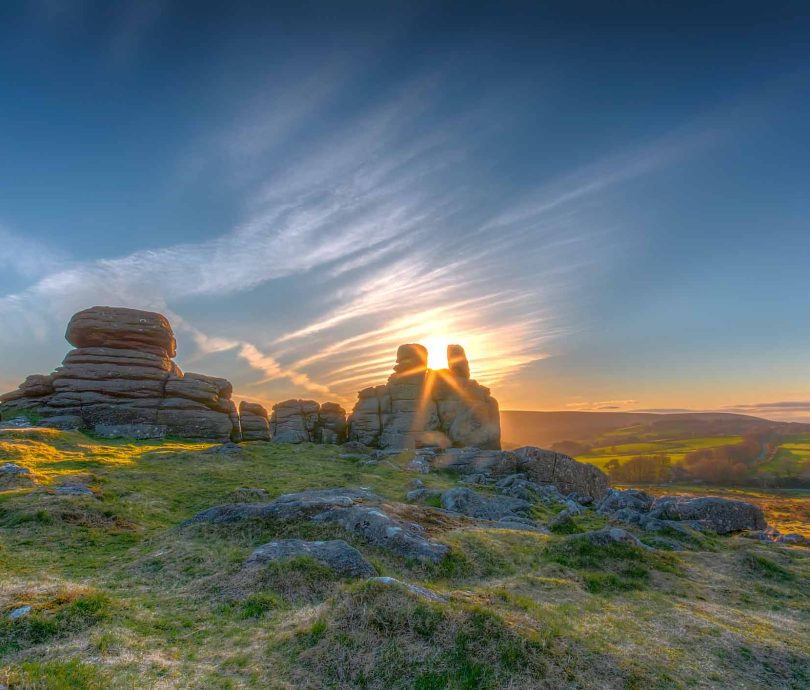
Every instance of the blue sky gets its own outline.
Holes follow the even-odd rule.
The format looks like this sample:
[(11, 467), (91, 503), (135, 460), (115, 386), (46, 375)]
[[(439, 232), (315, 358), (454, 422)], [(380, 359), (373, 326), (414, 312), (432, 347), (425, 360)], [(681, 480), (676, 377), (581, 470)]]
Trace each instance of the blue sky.
[(351, 402), (357, 389), (386, 379), (397, 343), (421, 339), (438, 351), (448, 340), (466, 345), (475, 376), (489, 385), (505, 409), (730, 409), (789, 419), (810, 419), (810, 9), (803, 3), (682, 3), (676, 8), (651, 8), (649, 3), (558, 3), (554, 6), (391, 3), (106, 3), (46, 1), (2, 4), (0, 18), (0, 380), (10, 389), (27, 373), (51, 370), (65, 354), (64, 327), (72, 312), (99, 303), (159, 310), (170, 316), (178, 335), (180, 366), (231, 378), (240, 397), (269, 402), (293, 396)]

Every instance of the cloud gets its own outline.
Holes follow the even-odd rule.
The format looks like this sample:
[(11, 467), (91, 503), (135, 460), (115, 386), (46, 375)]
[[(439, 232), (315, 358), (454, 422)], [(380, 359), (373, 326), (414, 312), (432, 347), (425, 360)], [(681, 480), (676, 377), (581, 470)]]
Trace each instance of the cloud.
[[(485, 105), (475, 112), (436, 112), (443, 85), (441, 72), (410, 81), (383, 100), (286, 148), (282, 142), (328, 110), (338, 89), (328, 79), (303, 80), (306, 85), (240, 114), (227, 134), (214, 137), (228, 164), (221, 174), (243, 183), (244, 217), (239, 224), (215, 238), (89, 261), (44, 260), (21, 267), (33, 279), (29, 287), (0, 297), (0, 341), (11, 347), (32, 337), (44, 340), (76, 311), (101, 302), (169, 312), (177, 329), (191, 338), (199, 357), (222, 354), (246, 363), (261, 376), (243, 383), (259, 395), (267, 383), (283, 379), (310, 392), (349, 400), (360, 387), (382, 381), (390, 368), (397, 344), (408, 341), (459, 342), (466, 347), (476, 377), (492, 386), (547, 355), (550, 342), (572, 332), (565, 309), (575, 291), (586, 284), (590, 269), (604, 262), (604, 235), (614, 230), (591, 213), (590, 204), (612, 187), (666, 165), (712, 138), (699, 132), (680, 133), (561, 177), (518, 198), (478, 193), (492, 179), (488, 164), (475, 158), (476, 137), (491, 136), (492, 113)], [(225, 330), (212, 315), (203, 326), (185, 319), (187, 303), (222, 302), (263, 289), (270, 291), (267, 323), (253, 324), (247, 318)], [(294, 302), (295, 309), (282, 324), (272, 323), (273, 303)], [(605, 401), (581, 404), (609, 410), (635, 401)], [(335, 78), (343, 87), (350, 78), (342, 68)], [(429, 122), (414, 137), (414, 124), (424, 118)]]

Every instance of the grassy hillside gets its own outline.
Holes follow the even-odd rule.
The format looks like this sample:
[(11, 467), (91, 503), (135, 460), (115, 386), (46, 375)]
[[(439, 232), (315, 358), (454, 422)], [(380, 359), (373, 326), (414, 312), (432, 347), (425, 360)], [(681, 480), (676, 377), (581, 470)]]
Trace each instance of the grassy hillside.
[(688, 413), (666, 414), (621, 412), (511, 411), (501, 411), (502, 437), (505, 445), (509, 447), (528, 445), (547, 447), (562, 441), (580, 441), (590, 443), (643, 439), (733, 436), (740, 436), (768, 429), (776, 429), (780, 434), (787, 435), (810, 433), (810, 424), (776, 422), (746, 415), (725, 413)]
[[(408, 455), (366, 466), (332, 446), (247, 444), (237, 454), (207, 453), (204, 443), (99, 441), (79, 433), (39, 429), (1, 432), (0, 459), (31, 468), (39, 486), (0, 492), (0, 683), (13, 688), (468, 688), (538, 688), (807, 687), (810, 683), (810, 563), (807, 548), (763, 544), (741, 537), (692, 536), (681, 551), (592, 546), (566, 535), (489, 528), (429, 507), (401, 503), (414, 475), (406, 470)], [(231, 500), (239, 487), (263, 488), (271, 495), (329, 486), (363, 486), (383, 495), (399, 514), (424, 526), (430, 536), (452, 547), (450, 555), (438, 566), (407, 561), (372, 547), (332, 525), (259, 523), (179, 527), (200, 509)], [(347, 539), (383, 574), (426, 587), (447, 599), (433, 602), (401, 588), (337, 577), (313, 560), (297, 559), (266, 567), (259, 578), (247, 576), (243, 564), (252, 549), (279, 536)], [(52, 490), (71, 478), (90, 487), (95, 497), (54, 495)], [(421, 476), (430, 489), (454, 486), (458, 477), (437, 472)], [(591, 511), (575, 519), (575, 530), (598, 528), (605, 522)], [(545, 521), (560, 507), (536, 505), (535, 516)], [(24, 605), (32, 606), (30, 614), (12, 622), (7, 613)]]

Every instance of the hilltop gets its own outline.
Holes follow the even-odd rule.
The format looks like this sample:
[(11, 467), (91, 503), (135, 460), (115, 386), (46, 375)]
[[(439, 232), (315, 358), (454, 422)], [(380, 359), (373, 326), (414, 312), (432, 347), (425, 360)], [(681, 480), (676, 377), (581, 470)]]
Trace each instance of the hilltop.
[[(102, 439), (86, 433), (39, 428), (0, 431), (1, 458), (31, 470), (29, 481), (0, 493), (0, 682), (12, 687), (106, 689), (125, 688), (501, 688), (806, 687), (810, 680), (810, 559), (806, 547), (703, 532), (686, 525), (657, 532), (617, 522), (548, 488), (535, 494), (530, 481), (514, 479), (496, 484), (443, 467), (427, 454), (373, 452), (330, 445), (253, 442), (236, 445), (199, 441)], [(337, 544), (339, 572), (307, 553), (272, 561), (285, 538)], [(387, 515), (383, 533), (400, 534), (394, 542), (377, 541), (377, 515)], [(618, 541), (587, 536), (621, 525)], [(313, 509), (331, 517), (311, 520)], [(280, 502), (280, 495), (306, 492)]]

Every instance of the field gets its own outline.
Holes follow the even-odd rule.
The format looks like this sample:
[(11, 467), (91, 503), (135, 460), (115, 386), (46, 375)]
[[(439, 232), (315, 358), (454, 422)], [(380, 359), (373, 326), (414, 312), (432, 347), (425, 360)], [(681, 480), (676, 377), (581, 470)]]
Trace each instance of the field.
[(678, 463), (690, 452), (706, 448), (713, 448), (742, 442), (742, 436), (728, 436), (685, 438), (664, 438), (637, 442), (612, 444), (608, 434), (602, 437), (596, 442), (604, 444), (594, 447), (590, 453), (577, 454), (576, 459), (593, 464), (601, 468), (612, 459), (617, 459), (621, 462), (640, 455), (652, 455), (663, 454), (668, 456), (673, 463)]
[[(587, 546), (567, 535), (488, 528), (425, 506), (400, 504), (414, 475), (406, 470), (407, 453), (376, 465), (364, 465), (331, 446), (246, 443), (238, 454), (208, 453), (206, 443), (103, 441), (75, 432), (35, 429), (0, 432), (0, 462), (15, 462), (32, 469), (39, 486), (0, 492), (0, 683), (12, 688), (78, 689), (159, 688), (416, 688), (421, 690), (495, 688), (801, 688), (810, 686), (810, 556), (806, 548), (764, 544), (742, 537), (695, 536), (678, 551)], [(271, 495), (329, 486), (364, 486), (376, 491), (452, 550), (438, 566), (410, 562), (375, 548), (338, 529), (309, 523), (184, 527), (180, 524), (201, 509), (230, 500), (239, 487), (263, 488)], [(243, 563), (254, 547), (281, 536), (345, 539), (362, 551), (380, 574), (432, 589), (447, 601), (430, 602), (402, 588), (336, 577), (313, 560), (301, 559), (269, 566), (260, 581), (245, 579)], [(774, 522), (789, 518), (783, 494), (745, 495), (762, 501)], [(54, 495), (53, 487), (73, 476), (92, 488), (95, 497)], [(429, 488), (447, 488), (457, 483), (455, 475), (432, 472), (422, 477)], [(604, 519), (590, 511), (574, 520), (576, 531), (604, 526)], [(536, 518), (548, 520), (560, 507), (536, 505)], [(29, 615), (10, 621), (8, 612), (31, 605)], [(808, 520), (806, 505), (794, 520)]]

